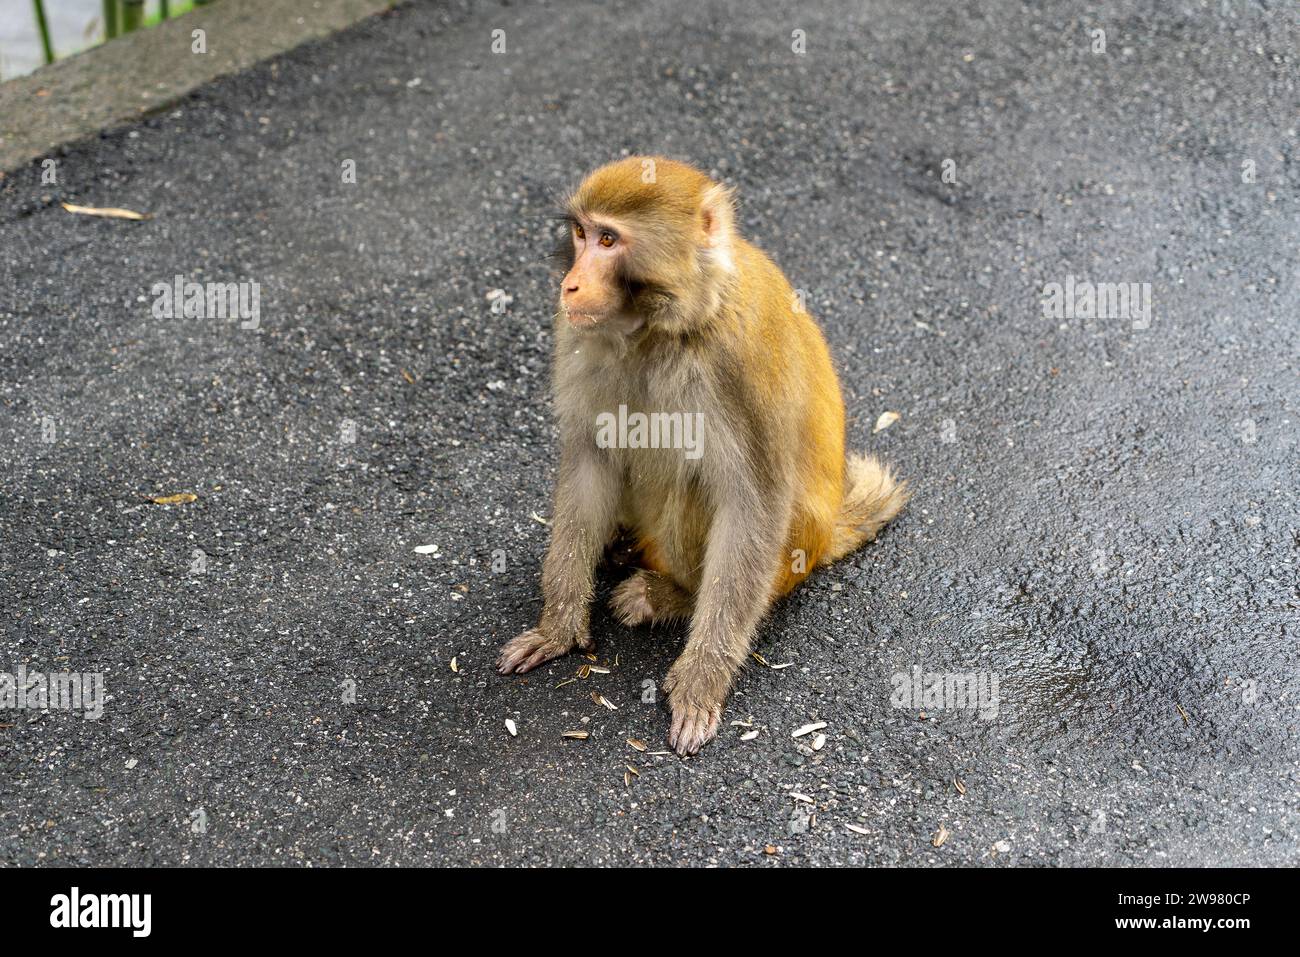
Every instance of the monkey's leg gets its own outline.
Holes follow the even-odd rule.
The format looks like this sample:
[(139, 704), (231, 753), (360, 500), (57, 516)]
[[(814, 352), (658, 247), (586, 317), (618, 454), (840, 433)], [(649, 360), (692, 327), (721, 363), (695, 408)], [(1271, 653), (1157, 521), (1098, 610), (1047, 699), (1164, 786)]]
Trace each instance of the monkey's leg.
[(579, 647), (586, 649), (595, 647), (588, 633), (594, 571), (613, 530), (621, 480), (615, 470), (592, 450), (566, 451), (562, 456), (556, 492), (551, 541), (544, 561), (542, 580), (544, 605), (539, 624), (508, 642), (499, 653), (498, 668), (501, 673), (525, 673), (542, 663)]
[(740, 668), (749, 653), (756, 629), (771, 600), (770, 584), (782, 559), (781, 544), (788, 507), (771, 510), (766, 518), (761, 505), (742, 506), (735, 504), (721, 508), (711, 525), (702, 580), (686, 648), (669, 671), (665, 683), (672, 719), (668, 740), (679, 755), (693, 754), (716, 736), (722, 709)]
[(694, 604), (693, 597), (669, 577), (653, 571), (642, 569), (633, 574), (616, 587), (610, 599), (610, 604), (616, 615), (625, 626), (632, 627), (647, 623), (656, 624), (689, 617)]

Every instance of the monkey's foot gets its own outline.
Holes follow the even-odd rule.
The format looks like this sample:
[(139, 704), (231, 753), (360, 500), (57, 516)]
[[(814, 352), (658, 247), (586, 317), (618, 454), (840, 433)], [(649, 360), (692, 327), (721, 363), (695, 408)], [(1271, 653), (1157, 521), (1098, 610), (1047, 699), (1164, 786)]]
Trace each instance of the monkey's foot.
[(587, 649), (594, 648), (594, 643), (589, 637), (569, 638), (558, 638), (545, 634), (539, 629), (530, 629), (505, 644), (499, 655), (497, 664), (500, 674), (524, 673), (551, 659), (567, 654), (576, 647)]
[(668, 737), (670, 745), (681, 757), (694, 754), (717, 735), (725, 693), (719, 694), (710, 689), (708, 679), (700, 679), (698, 670), (694, 670), (679, 659), (670, 670), (665, 682), (672, 716), (672, 721)]
[(633, 574), (616, 587), (610, 598), (610, 604), (616, 616), (625, 626), (632, 627), (647, 623), (656, 623), (687, 617), (691, 614), (692, 601), (690, 595), (669, 578), (658, 573), (642, 569)]

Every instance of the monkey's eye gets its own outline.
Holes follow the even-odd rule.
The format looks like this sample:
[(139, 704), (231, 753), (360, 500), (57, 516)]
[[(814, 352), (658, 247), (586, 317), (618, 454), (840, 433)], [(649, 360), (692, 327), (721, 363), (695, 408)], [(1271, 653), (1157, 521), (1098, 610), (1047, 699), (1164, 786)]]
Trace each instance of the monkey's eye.
[(574, 223), (574, 232), (577, 239), (581, 240), (585, 239), (585, 232), (583, 228), (580, 224)]
[(607, 248), (611, 247), (616, 241), (616, 238), (611, 232), (605, 231), (601, 233), (599, 240), (600, 245)]

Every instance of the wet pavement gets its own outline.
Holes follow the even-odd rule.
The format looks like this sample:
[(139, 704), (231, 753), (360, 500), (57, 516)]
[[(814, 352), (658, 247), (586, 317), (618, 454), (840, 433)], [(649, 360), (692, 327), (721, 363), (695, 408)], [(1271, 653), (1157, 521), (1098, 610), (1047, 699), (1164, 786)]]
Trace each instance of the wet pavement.
[[(0, 670), (102, 675), (104, 715), (0, 706), (0, 862), (9, 863), (1297, 864), (1297, 491), (1297, 16), (1241, 3), (1167, 12), (1119, 2), (1094, 19), (1067, 3), (940, 4), (922, 13), (879, 3), (622, 6), (418, 4), (205, 87), (173, 108), (60, 153), (54, 185), (34, 165), (0, 179)], [(909, 510), (871, 546), (809, 580), (762, 625), (756, 660), (727, 706), (721, 738), (692, 760), (633, 751), (628, 737), (666, 751), (667, 712), (656, 690), (686, 632), (619, 628), (600, 602), (593, 626), (601, 672), (569, 683), (582, 661), (561, 659), (521, 679), (494, 675), (495, 649), (537, 617), (555, 443), (547, 396), (553, 199), (585, 170), (624, 152), (660, 152), (694, 161), (738, 188), (741, 230), (774, 255), (824, 326), (844, 385), (851, 445), (890, 460), (917, 490)], [(257, 321), (162, 317), (155, 283), (258, 283)], [(1130, 284), (1127, 308), (1088, 309), (1082, 283)], [(148, 211), (143, 223), (69, 215), (59, 201)], [(953, 702), (954, 679), (969, 675), (983, 698)], [(820, 751), (793, 730), (825, 721)], [(1054, 283), (1077, 293), (1052, 316)]]

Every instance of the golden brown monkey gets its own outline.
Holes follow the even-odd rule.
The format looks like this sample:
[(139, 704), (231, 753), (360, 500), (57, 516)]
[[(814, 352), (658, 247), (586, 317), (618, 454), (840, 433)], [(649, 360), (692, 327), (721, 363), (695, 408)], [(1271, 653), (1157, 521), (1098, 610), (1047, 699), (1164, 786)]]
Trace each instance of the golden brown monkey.
[[(844, 405), (825, 341), (781, 272), (765, 254), (736, 234), (730, 191), (689, 165), (658, 157), (631, 157), (597, 169), (567, 202), (566, 266), (555, 324), (553, 385), (561, 448), (550, 545), (543, 566), (544, 607), (538, 625), (506, 643), (497, 662), (501, 673), (521, 673), (576, 648), (593, 648), (588, 627), (594, 572), (605, 548), (621, 527), (636, 538), (643, 567), (616, 588), (611, 601), (616, 613), (627, 626), (691, 617), (689, 640), (664, 681), (672, 716), (669, 741), (679, 754), (692, 754), (716, 735), (722, 708), (766, 610), (817, 566), (841, 557), (871, 539), (905, 505), (909, 492), (872, 457), (844, 454)], [(699, 424), (693, 437), (681, 424)]]

